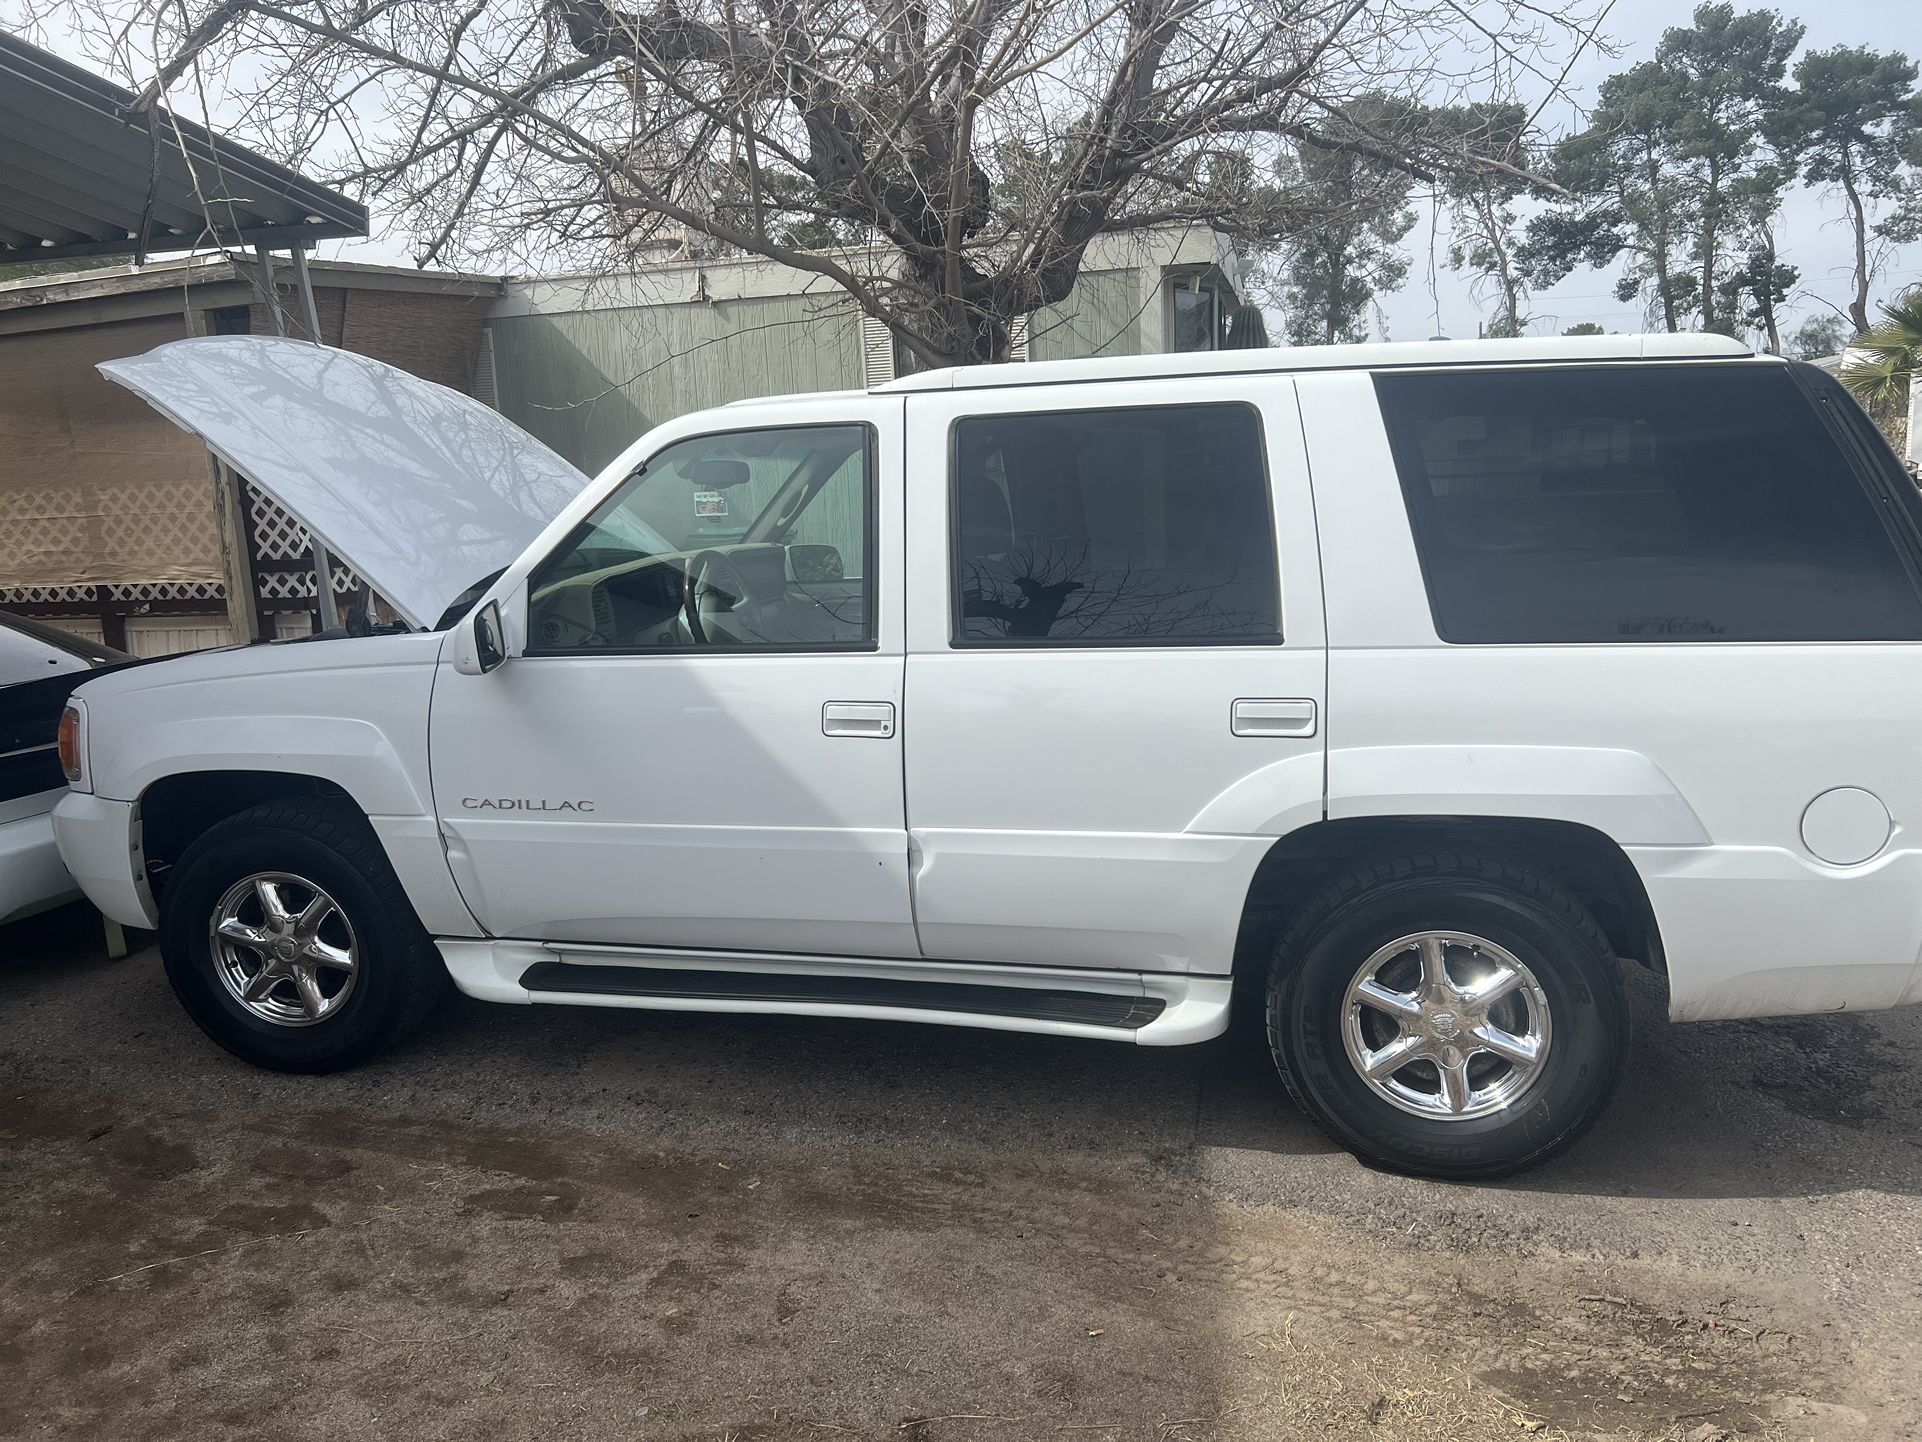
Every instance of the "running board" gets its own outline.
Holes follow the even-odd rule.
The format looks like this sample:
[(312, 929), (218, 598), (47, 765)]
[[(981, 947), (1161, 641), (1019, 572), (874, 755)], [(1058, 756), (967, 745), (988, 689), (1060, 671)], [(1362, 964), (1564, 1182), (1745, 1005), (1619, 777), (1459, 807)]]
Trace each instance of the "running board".
[(809, 975), (588, 964), (547, 961), (531, 965), (518, 981), (529, 993), (572, 993), (717, 1001), (757, 1001), (784, 1006), (820, 1002), (1072, 1023), (1133, 1031), (1156, 1019), (1167, 1007), (1162, 997), (843, 975)]
[(1204, 1041), (1225, 1031), (1232, 988), (1230, 977), (984, 963), (438, 937), (436, 943), (459, 991), (477, 999), (515, 1004), (576, 1005), (670, 1011), (770, 1014), (873, 1019), (1117, 1040), (1152, 1046)]

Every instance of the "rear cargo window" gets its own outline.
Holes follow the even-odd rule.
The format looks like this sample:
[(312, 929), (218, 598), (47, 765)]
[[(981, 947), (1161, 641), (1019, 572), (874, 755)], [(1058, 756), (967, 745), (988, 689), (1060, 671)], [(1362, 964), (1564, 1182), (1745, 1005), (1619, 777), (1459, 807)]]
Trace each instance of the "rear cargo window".
[(1535, 371), (1383, 374), (1376, 379), (1438, 633), (1450, 642), (1497, 643), (1906, 640), (1922, 638), (1922, 601), (1871, 496), (1785, 368), (1755, 364), (1655, 367), (1560, 367)]
[(956, 422), (953, 434), (953, 566), (956, 645), (1147, 645), (1275, 642), (1280, 635), (1276, 554), (1259, 416), (1245, 404), (1198, 405), (971, 417)]

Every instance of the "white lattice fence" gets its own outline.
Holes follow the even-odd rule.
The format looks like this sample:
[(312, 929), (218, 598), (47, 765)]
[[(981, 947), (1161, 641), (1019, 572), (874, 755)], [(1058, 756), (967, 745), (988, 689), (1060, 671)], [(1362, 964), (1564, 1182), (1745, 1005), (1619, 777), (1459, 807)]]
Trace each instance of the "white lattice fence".
[(106, 588), (110, 599), (116, 601), (206, 601), (216, 603), (224, 602), (226, 589), (223, 583), (215, 581), (176, 582), (112, 585)]
[[(311, 567), (312, 535), (298, 520), (270, 497), (248, 483), (246, 492), (259, 598), (265, 601), (312, 599), (318, 590)], [(346, 594), (358, 588), (361, 580), (348, 568), (336, 560), (331, 577), (336, 594)]]
[[(270, 497), (247, 484), (245, 493), (257, 597), (267, 611), (312, 610), (318, 592), (312, 566), (312, 537), (304, 526)], [(0, 606), (32, 607), (35, 614), (93, 616), (110, 609), (122, 612), (151, 603), (167, 603), (170, 615), (202, 602), (210, 612), (225, 610), (226, 588), (221, 581), (208, 581), (0, 587)], [(336, 558), (332, 574), (334, 592), (349, 595), (361, 587), (360, 577)]]
[(217, 581), (188, 582), (125, 583), (102, 586), (36, 586), (0, 588), (0, 605), (18, 605), (40, 607), (69, 607), (82, 614), (95, 612), (103, 603), (134, 604), (157, 602), (205, 602), (217, 610), (224, 605), (225, 586)]
[(66, 605), (70, 604), (92, 608), (95, 603), (95, 588), (88, 586), (30, 586), (24, 587), (0, 588), (0, 604)]

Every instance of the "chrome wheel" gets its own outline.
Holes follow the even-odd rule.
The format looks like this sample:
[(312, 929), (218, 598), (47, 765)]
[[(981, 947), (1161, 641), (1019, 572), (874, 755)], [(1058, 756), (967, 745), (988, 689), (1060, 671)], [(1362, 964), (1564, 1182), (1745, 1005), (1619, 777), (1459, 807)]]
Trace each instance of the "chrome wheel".
[(1500, 1110), (1517, 1100), (1541, 1075), (1551, 1044), (1551, 1020), (1546, 995), (1531, 970), (1509, 951), (1483, 938), (1458, 933), (1422, 932), (1393, 941), (1370, 956), (1355, 973), (1343, 1001), (1343, 1034), (1349, 1059), (1371, 1091), (1404, 1111), (1439, 1120), (1464, 1120)]
[(351, 995), (359, 977), (359, 953), (352, 926), (335, 900), (313, 882), (285, 873), (261, 873), (242, 878), (224, 893), (214, 910), (211, 926), (212, 954), (217, 972), (229, 993), (252, 1015), (283, 1026), (308, 1026), (334, 1015)]

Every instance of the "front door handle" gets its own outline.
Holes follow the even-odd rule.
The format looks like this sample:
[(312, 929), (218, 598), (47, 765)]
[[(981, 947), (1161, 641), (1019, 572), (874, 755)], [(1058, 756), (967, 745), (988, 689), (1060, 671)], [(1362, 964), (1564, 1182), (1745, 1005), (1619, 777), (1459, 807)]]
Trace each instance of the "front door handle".
[(895, 733), (895, 709), (892, 703), (843, 701), (825, 703), (823, 709), (823, 731), (825, 735), (890, 739)]
[(1308, 738), (1316, 735), (1317, 705), (1313, 699), (1292, 698), (1288, 699), (1237, 699), (1231, 707), (1231, 731), (1235, 736)]

